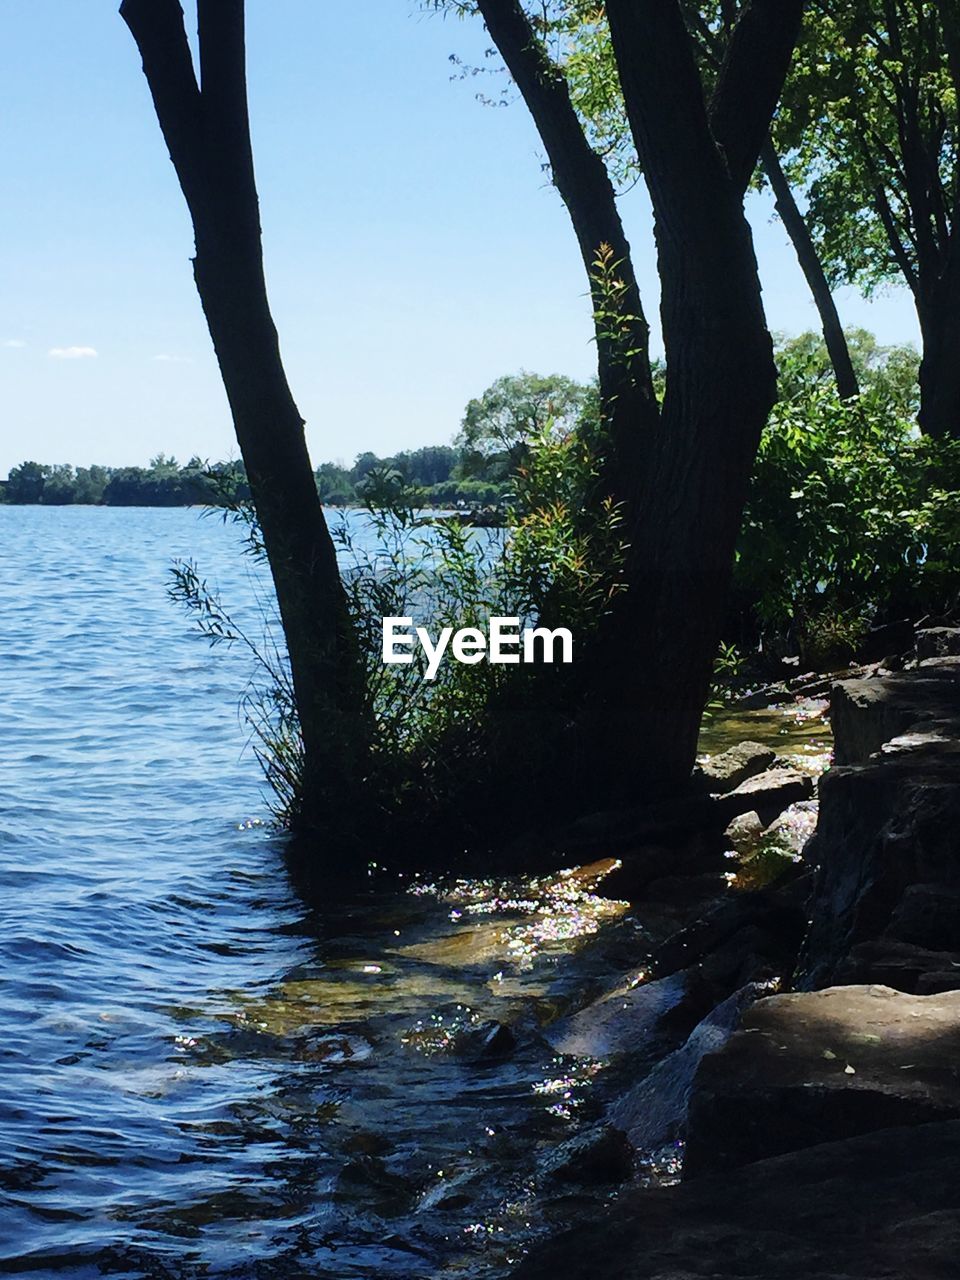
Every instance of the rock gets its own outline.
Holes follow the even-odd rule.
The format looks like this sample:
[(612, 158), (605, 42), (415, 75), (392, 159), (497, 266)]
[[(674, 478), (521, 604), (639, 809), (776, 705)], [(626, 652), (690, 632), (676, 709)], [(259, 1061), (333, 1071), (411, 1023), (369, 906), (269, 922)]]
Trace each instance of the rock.
[(818, 801), (812, 799), (797, 802), (791, 805), (766, 828), (763, 834), (765, 842), (770, 841), (786, 852), (793, 854), (799, 854), (815, 831), (819, 808)]
[(703, 1058), (693, 1082), (688, 1110), (684, 1177), (695, 1177), (825, 1142), (832, 1142), (880, 1129), (960, 1117), (960, 1079), (954, 1066), (960, 1055), (960, 992), (915, 997), (881, 986), (852, 986), (770, 997), (751, 1006), (722, 1049)]
[(756, 812), (764, 825), (768, 825), (791, 804), (812, 798), (814, 791), (814, 782), (812, 778), (792, 769), (773, 769), (751, 777), (717, 800), (716, 805), (718, 812), (724, 815), (728, 824), (735, 817), (746, 812)]
[(816, 834), (803, 851), (805, 861), (819, 868), (811, 908), (812, 922), (803, 948), (798, 985), (808, 989), (833, 983), (838, 966), (857, 945), (886, 933), (909, 886), (920, 883), (939, 883), (950, 893), (960, 892), (960, 854), (956, 834), (960, 829), (960, 756), (923, 746), (856, 766), (831, 768), (821, 781), (819, 819)]
[(836, 982), (850, 984), (881, 984), (909, 994), (929, 994), (956, 989), (957, 980), (960, 976), (960, 952), (935, 952), (885, 936), (858, 944), (836, 969)]
[(745, 813), (737, 815), (728, 825), (724, 833), (724, 837), (731, 847), (741, 853), (747, 852), (755, 848), (759, 843), (766, 827), (755, 810)]
[(655, 844), (620, 854), (619, 863), (598, 886), (596, 890), (601, 896), (634, 902), (640, 897), (652, 882), (676, 872), (680, 861), (686, 868), (686, 860), (681, 858), (677, 849)]
[(909, 885), (894, 912), (886, 932), (887, 936), (934, 951), (948, 950), (955, 945), (960, 945), (960, 891), (950, 885), (921, 883)]
[(957, 1188), (960, 1183), (960, 1122), (888, 1130), (841, 1142), (826, 1144), (678, 1186), (628, 1191), (592, 1223), (579, 1225), (546, 1243), (535, 1245), (511, 1275), (519, 1280), (671, 1280), (948, 1280), (955, 1275), (960, 1242)]
[(621, 1183), (629, 1180), (633, 1173), (633, 1150), (625, 1134), (610, 1125), (601, 1125), (578, 1134), (553, 1150), (541, 1167), (543, 1176), (561, 1182), (587, 1184)]
[(687, 993), (688, 981), (686, 974), (678, 973), (653, 981), (645, 981), (643, 972), (618, 985), (583, 1009), (545, 1029), (544, 1036), (557, 1053), (596, 1058), (646, 1049), (656, 1033), (660, 1020), (683, 1000)]
[(862, 764), (892, 739), (916, 730), (928, 731), (941, 727), (956, 730), (960, 694), (960, 662), (947, 658), (927, 663), (914, 671), (878, 678), (848, 680), (832, 685), (830, 715), (835, 741), (834, 755), (837, 764)]
[(765, 991), (761, 985), (749, 984), (726, 999), (697, 1025), (683, 1045), (656, 1064), (647, 1076), (618, 1100), (609, 1111), (609, 1120), (618, 1129), (626, 1133), (632, 1147), (640, 1153), (654, 1152), (679, 1140), (686, 1127), (688, 1102), (693, 1081), (703, 1057), (721, 1048), (736, 1027), (744, 1010)]
[(916, 634), (916, 652), (918, 660), (960, 655), (960, 628), (940, 626), (919, 630)]
[(857, 646), (857, 660), (862, 663), (870, 663), (882, 660), (887, 655), (903, 655), (913, 648), (915, 639), (913, 623), (907, 619), (895, 622), (872, 628), (866, 634)]
[(753, 776), (769, 771), (777, 753), (762, 744), (756, 742), (746, 741), (708, 759), (698, 767), (696, 773), (704, 782), (711, 792), (728, 792)]
[(771, 892), (762, 892), (729, 894), (727, 899), (667, 939), (654, 951), (652, 959), (656, 971), (663, 974), (672, 973), (703, 960), (709, 954), (716, 951), (747, 927), (756, 926), (779, 938), (786, 946), (798, 947), (807, 922), (803, 903), (784, 902)]
[(499, 1022), (492, 1021), (483, 1024), (474, 1030), (465, 1032), (457, 1046), (457, 1051), (465, 1060), (476, 1063), (497, 1062), (513, 1053), (517, 1044), (514, 1032), (507, 1026)]

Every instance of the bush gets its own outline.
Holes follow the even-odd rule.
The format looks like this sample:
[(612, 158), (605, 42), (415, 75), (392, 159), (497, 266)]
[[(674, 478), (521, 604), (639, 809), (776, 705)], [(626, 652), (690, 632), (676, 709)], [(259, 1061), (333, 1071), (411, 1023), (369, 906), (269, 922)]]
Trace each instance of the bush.
[(776, 406), (760, 446), (740, 538), (735, 573), (735, 599), (741, 640), (772, 634), (789, 635), (800, 651), (818, 664), (840, 655), (848, 657), (870, 623), (952, 611), (960, 598), (960, 442), (919, 437), (910, 417), (897, 413), (882, 393), (867, 393), (857, 402), (841, 402), (830, 385), (806, 389)]

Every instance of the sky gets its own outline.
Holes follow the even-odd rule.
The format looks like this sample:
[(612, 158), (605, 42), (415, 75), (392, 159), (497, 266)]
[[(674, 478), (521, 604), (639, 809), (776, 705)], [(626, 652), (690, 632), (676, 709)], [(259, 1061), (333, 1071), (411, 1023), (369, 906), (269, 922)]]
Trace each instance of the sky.
[[(483, 66), (489, 42), (479, 24), (425, 13), (416, 0), (247, 0), (249, 95), (270, 296), (289, 376), (315, 463), (451, 441), (467, 403), (500, 375), (524, 369), (588, 379), (595, 371), (586, 283), (566, 212), (544, 173), (542, 149), (521, 102), (490, 108), (476, 100), (488, 77), (459, 78), (449, 55)], [(0, 0), (0, 162), (6, 181), (0, 221), (0, 477), (25, 458), (47, 463), (141, 465), (158, 453), (215, 460), (238, 456), (224, 394), (191, 275), (192, 233), (183, 200), (161, 138), (132, 39), (117, 12), (119, 0)], [(816, 327), (816, 315), (785, 235), (766, 197), (749, 198), (769, 326), (786, 334)], [(883, 342), (917, 341), (914, 311), (904, 290), (891, 290), (871, 304), (845, 289), (837, 295), (844, 323), (870, 327)], [(648, 203), (639, 188), (621, 201), (648, 317), (655, 322), (658, 292)], [(195, 30), (195, 4), (186, 3), (188, 30)]]

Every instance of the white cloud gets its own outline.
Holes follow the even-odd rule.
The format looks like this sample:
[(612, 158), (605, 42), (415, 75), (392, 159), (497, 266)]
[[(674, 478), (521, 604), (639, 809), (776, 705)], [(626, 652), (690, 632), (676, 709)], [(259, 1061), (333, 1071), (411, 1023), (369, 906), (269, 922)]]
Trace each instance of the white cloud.
[(97, 357), (98, 353), (94, 348), (86, 346), (72, 346), (63, 348), (58, 347), (52, 348), (48, 351), (48, 356), (59, 359), (73, 359), (92, 358)]
[(152, 357), (155, 362), (175, 363), (193, 363), (190, 358), (178, 355), (166, 353), (160, 353)]
[(10, 339), (3, 342), (2, 345), (4, 348), (15, 349), (25, 348), (28, 344), (24, 341), (19, 339)]

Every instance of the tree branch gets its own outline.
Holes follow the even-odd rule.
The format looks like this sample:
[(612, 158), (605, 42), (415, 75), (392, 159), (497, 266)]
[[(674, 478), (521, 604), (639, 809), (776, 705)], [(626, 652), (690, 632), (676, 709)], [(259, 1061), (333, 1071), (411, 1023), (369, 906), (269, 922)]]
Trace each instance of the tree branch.
[(119, 10), (137, 45), (161, 130), (177, 175), (192, 212), (202, 200), (204, 191), (201, 100), (184, 24), (183, 10), (177, 0), (123, 0)]
[[(618, 273), (625, 287), (620, 297), (620, 311), (630, 319), (631, 336), (627, 345), (636, 353), (630, 362), (630, 374), (652, 406), (656, 404), (648, 359), (648, 331), (630, 255), (630, 249), (616, 205), (616, 195), (604, 163), (590, 145), (570, 97), (565, 77), (546, 54), (518, 0), (478, 0), (477, 7), (529, 110), (546, 149), (556, 187), (569, 212), (594, 295), (595, 309), (609, 308), (610, 300), (596, 295), (596, 264), (601, 244), (611, 245)], [(601, 389), (604, 394), (618, 394), (618, 388), (603, 384), (620, 380), (615, 368), (621, 361), (598, 326)]]
[(710, 105), (709, 116), (714, 138), (723, 151), (731, 178), (741, 192), (745, 192), (754, 170), (786, 77), (799, 31), (805, 0), (749, 0), (742, 10), (729, 42)]

